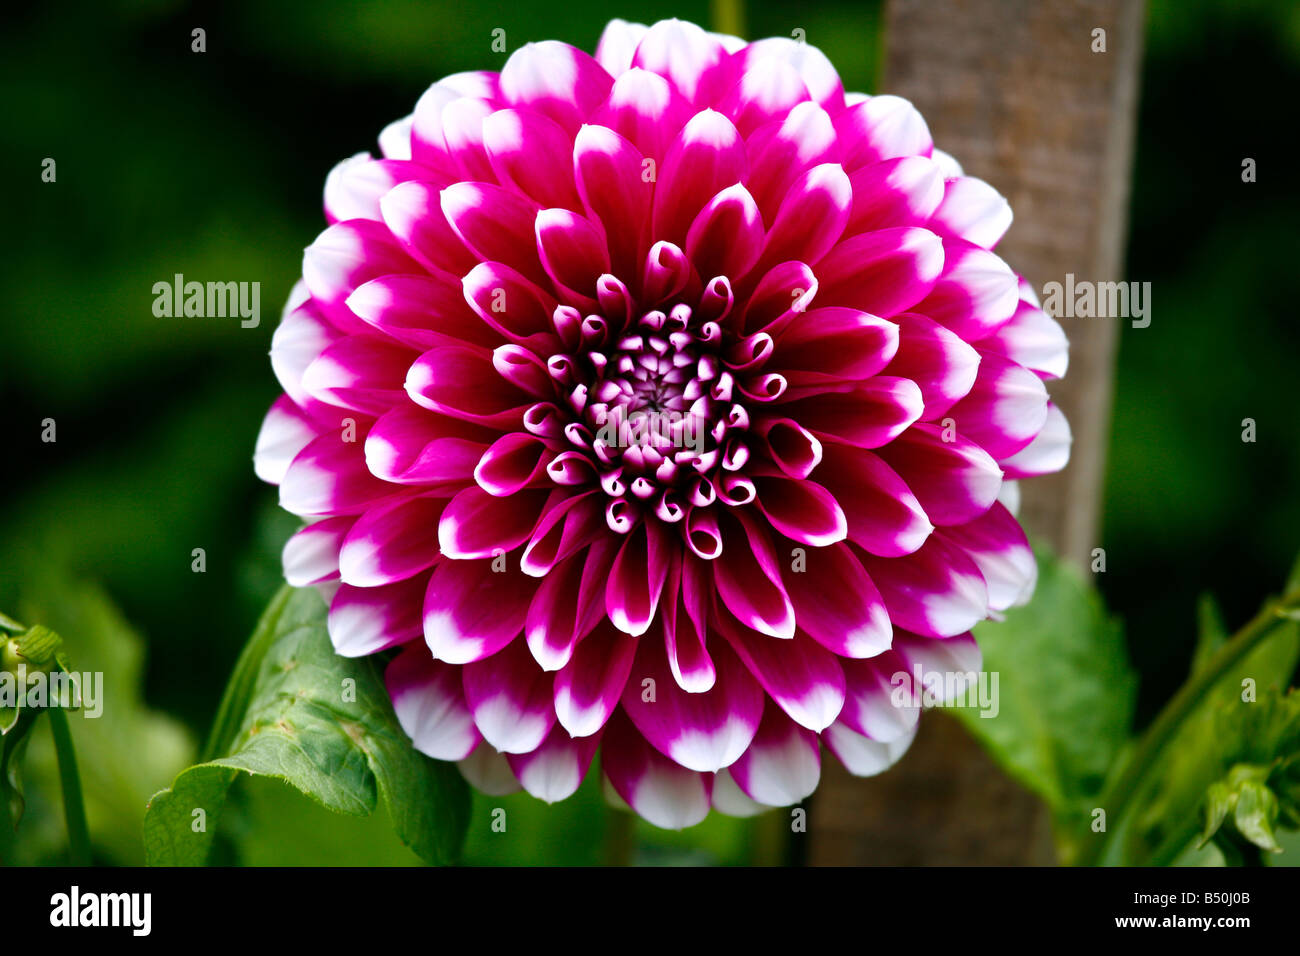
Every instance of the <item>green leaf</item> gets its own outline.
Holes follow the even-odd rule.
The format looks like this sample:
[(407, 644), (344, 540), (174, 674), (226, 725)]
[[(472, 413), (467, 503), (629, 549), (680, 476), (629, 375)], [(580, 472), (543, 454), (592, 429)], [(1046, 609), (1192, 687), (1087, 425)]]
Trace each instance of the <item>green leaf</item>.
[(1243, 785), (1237, 797), (1234, 812), (1235, 827), (1240, 834), (1260, 848), (1281, 853), (1274, 834), (1278, 813), (1278, 802), (1276, 796), (1262, 782), (1250, 781)]
[(1209, 594), (1204, 594), (1199, 598), (1197, 607), (1198, 635), (1190, 672), (1194, 674), (1202, 670), (1215, 653), (1227, 642), (1229, 635), (1216, 600)]
[(335, 656), (325, 629), (325, 605), (315, 590), (284, 588), (268, 607), (235, 671), (215, 727), (211, 746), (216, 756), (179, 774), (171, 788), (154, 796), (145, 818), (145, 844), (148, 861), (154, 865), (200, 865), (206, 861), (229, 788), (240, 772), (284, 780), (331, 811), (368, 816), (382, 797), (399, 839), (427, 862), (444, 863), (456, 857), (465, 833), (469, 805), (467, 789), (456, 768), (418, 754), (398, 725), (382, 680), (372, 660)]
[(983, 653), (983, 670), (998, 676), (996, 712), (960, 708), (952, 711), (1013, 776), (1042, 797), (1050, 806), (1060, 830), (1076, 829), (1089, 819), (1093, 801), (1128, 737), (1134, 702), (1135, 678), (1128, 662), (1119, 625), (1109, 617), (1097, 592), (1072, 569), (1039, 549), (1039, 580), (1030, 604), (1007, 611), (1003, 622), (982, 622), (974, 631)]
[[(99, 586), (73, 577), (67, 570), (46, 564), (21, 568), (22, 596), (18, 601), (21, 620), (38, 621), (61, 636), (66, 653), (63, 669), (79, 674), (82, 710), (67, 713), (83, 788), (85, 809), (96, 857), (125, 865), (140, 865), (144, 860), (141, 826), (147, 799), (194, 758), (193, 743), (183, 726), (169, 716), (149, 707), (144, 698), (145, 643)], [(11, 850), (11, 861), (25, 865), (40, 865), (65, 861), (67, 838), (61, 814), (59, 767), (54, 745), (45, 721), (36, 722), (22, 767), (28, 808)]]

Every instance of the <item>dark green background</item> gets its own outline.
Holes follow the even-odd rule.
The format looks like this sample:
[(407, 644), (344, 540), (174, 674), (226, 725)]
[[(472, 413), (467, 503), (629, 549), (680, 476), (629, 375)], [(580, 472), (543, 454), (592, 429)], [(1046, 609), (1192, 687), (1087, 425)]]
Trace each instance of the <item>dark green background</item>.
[[(68, 577), (98, 582), (147, 643), (144, 695), (199, 737), (206, 731), (234, 657), (278, 579), (278, 547), (294, 525), (251, 471), (251, 451), (263, 411), (278, 392), (266, 355), (281, 305), (299, 271), (301, 251), (323, 227), (320, 198), (325, 175), (338, 159), (375, 146), (384, 124), (408, 113), (427, 84), (451, 71), (501, 67), (506, 55), (490, 51), (492, 29), (505, 28), (510, 50), (529, 40), (559, 38), (591, 50), (608, 15), (648, 21), (672, 14), (707, 23), (707, 4), (385, 2), (176, 3), (160, 2), (10, 5), (0, 35), (0, 156), (7, 230), (0, 262), (0, 405), (5, 420), (0, 502), (0, 609), (45, 614)], [(1146, 719), (1183, 678), (1193, 641), (1195, 596), (1213, 591), (1233, 627), (1280, 585), (1300, 541), (1295, 371), (1300, 348), (1295, 289), (1299, 195), (1292, 166), (1300, 55), (1300, 8), (1291, 2), (1158, 0), (1150, 3), (1126, 278), (1153, 283), (1152, 326), (1122, 331), (1105, 504), (1106, 573), (1098, 581), (1112, 609), (1125, 619), (1131, 655), (1142, 677), (1138, 718)], [(835, 61), (850, 88), (877, 92), (880, 11), (874, 2), (798, 6), (765, 1), (746, 5), (748, 36), (787, 35), (798, 26)], [(155, 318), (151, 288), (179, 271), (188, 279), (261, 282), (262, 326), (243, 330), (236, 319)], [(711, 824), (707, 835), (660, 844), (702, 845), (698, 859), (725, 859), (737, 852), (737, 827)], [(595, 819), (598, 796), (586, 790), (563, 814)], [(481, 845), (477, 859), (521, 859), (537, 849), (505, 852)], [(1241, 183), (1241, 159), (1258, 159), (1258, 183)], [(207, 30), (207, 53), (190, 53), (192, 28)], [(1240, 442), (1245, 417), (1258, 421), (1258, 443)], [(191, 573), (191, 550), (206, 549), (207, 573)], [(57, 160), (57, 183), (39, 180), (45, 157)], [(45, 418), (57, 420), (57, 443), (39, 441)], [(281, 796), (252, 794), (249, 806), (274, 804)], [(131, 859), (126, 849), (102, 850), (107, 858)]]

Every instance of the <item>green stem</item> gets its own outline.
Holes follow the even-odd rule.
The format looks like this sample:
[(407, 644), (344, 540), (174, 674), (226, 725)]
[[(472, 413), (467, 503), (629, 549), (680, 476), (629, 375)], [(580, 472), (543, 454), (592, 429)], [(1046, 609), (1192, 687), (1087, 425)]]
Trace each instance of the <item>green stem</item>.
[(72, 866), (91, 866), (90, 842), (75, 752), (65, 711), (58, 707), (51, 707), (49, 711), (51, 729), (57, 754), (60, 779)]
[(1283, 622), (1294, 619), (1300, 604), (1300, 588), (1281, 598), (1270, 601), (1217, 652), (1206, 665), (1182, 686), (1149, 727), (1132, 753), (1122, 772), (1103, 793), (1098, 805), (1106, 808), (1111, 824), (1105, 839), (1085, 843), (1076, 861), (1076, 865), (1097, 865), (1103, 857), (1113, 835), (1119, 832), (1132, 800), (1142, 789), (1145, 775), (1159, 767), (1166, 748), (1202, 698), (1227, 672), (1260, 644)]

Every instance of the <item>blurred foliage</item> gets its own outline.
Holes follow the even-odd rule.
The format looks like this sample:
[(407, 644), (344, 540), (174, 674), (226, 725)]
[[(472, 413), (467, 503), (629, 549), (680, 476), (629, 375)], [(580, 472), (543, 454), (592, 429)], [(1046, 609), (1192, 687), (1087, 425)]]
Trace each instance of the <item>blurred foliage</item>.
[[(591, 49), (609, 15), (647, 21), (671, 14), (706, 22), (708, 2), (626, 4), (304, 0), (270, 2), (111, 1), (7, 6), (0, 35), (0, 165), (10, 223), (0, 264), (0, 402), (9, 423), (0, 482), (0, 605), (59, 630), (79, 667), (118, 673), (107, 692), (125, 696), (100, 722), (74, 721), (98, 856), (138, 863), (144, 801), (192, 757), (192, 740), (206, 732), (241, 644), (279, 583), (278, 549), (295, 524), (251, 474), (251, 451), (262, 412), (278, 392), (265, 356), (280, 306), (299, 270), (299, 253), (323, 227), (319, 201), (325, 175), (337, 160), (374, 145), (380, 127), (407, 113), (429, 82), (453, 70), (500, 67), (506, 56), (490, 51), (491, 29), (505, 28), (509, 47), (552, 36)], [(1233, 628), (1281, 581), (1300, 534), (1300, 449), (1294, 416), (1294, 360), (1300, 349), (1289, 284), (1300, 193), (1286, 166), (1291, 125), (1280, 106), (1300, 84), (1300, 5), (1284, 0), (1150, 0), (1127, 276), (1154, 284), (1153, 324), (1122, 333), (1106, 494), (1107, 573), (1098, 577), (1111, 611), (1126, 620), (1130, 656), (1139, 679), (1138, 727), (1179, 684), (1194, 649), (1194, 595), (1213, 592)], [(622, 827), (629, 858), (644, 862), (752, 862), (767, 824), (715, 818), (683, 835), (661, 834), (606, 808), (595, 784), (550, 810), (524, 797), (475, 798), (465, 859), (471, 862), (598, 862), (607, 827)], [(414, 861), (399, 844), (385, 850), (366, 820), (334, 818), (326, 838), (315, 806), (276, 783), (235, 787), (228, 852), (247, 861)], [(836, 62), (850, 88), (875, 91), (880, 54), (880, 3), (845, 0), (795, 8), (768, 0), (744, 5), (749, 36), (805, 34)], [(179, 273), (189, 278), (261, 282), (261, 326), (243, 330), (237, 320), (155, 318), (151, 285)], [(35, 732), (21, 851), (31, 863), (61, 859), (57, 790), (41, 783), (53, 762), (46, 729)], [(483, 824), (494, 806), (507, 807), (511, 840)], [(1240, 161), (1258, 158), (1259, 182), (1240, 183)], [(189, 52), (193, 27), (207, 30), (207, 53)], [(1258, 443), (1239, 441), (1244, 417), (1258, 421)], [(39, 181), (43, 158), (57, 160), (57, 183)], [(206, 572), (191, 572), (192, 549), (205, 548)], [(56, 420), (57, 442), (39, 440), (45, 418)], [(239, 836), (276, 832), (269, 845)]]

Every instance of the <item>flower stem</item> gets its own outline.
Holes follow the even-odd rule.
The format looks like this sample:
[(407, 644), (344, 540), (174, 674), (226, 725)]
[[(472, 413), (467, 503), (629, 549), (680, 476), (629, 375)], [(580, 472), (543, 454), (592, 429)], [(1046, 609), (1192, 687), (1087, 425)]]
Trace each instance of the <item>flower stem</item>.
[(76, 757), (66, 714), (62, 708), (56, 706), (49, 709), (50, 724), (57, 755), (64, 810), (70, 849), (71, 865), (83, 867), (91, 865), (90, 842)]
[(1167, 704), (1142, 736), (1120, 775), (1105, 789), (1099, 803), (1107, 812), (1113, 825), (1108, 830), (1108, 839), (1086, 842), (1076, 861), (1076, 865), (1097, 865), (1103, 858), (1112, 834), (1118, 833), (1132, 801), (1142, 789), (1145, 775), (1160, 766), (1166, 748), (1205, 694), (1219, 682), (1228, 671), (1272, 634), (1276, 627), (1289, 620), (1296, 620), (1300, 609), (1300, 589), (1295, 589), (1280, 599), (1269, 600), (1257, 615), (1224, 644), (1205, 666), (1188, 680)]

